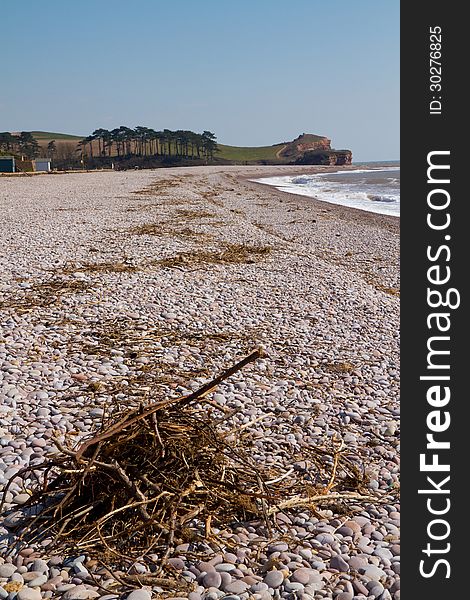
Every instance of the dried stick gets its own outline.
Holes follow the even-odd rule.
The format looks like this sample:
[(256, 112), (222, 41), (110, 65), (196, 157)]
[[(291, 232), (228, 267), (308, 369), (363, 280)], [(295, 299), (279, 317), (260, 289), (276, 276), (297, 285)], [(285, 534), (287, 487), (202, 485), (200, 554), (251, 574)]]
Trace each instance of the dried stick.
[(328, 502), (332, 502), (343, 499), (348, 500), (375, 501), (373, 502), (382, 501), (388, 501), (388, 499), (383, 499), (370, 495), (364, 495), (357, 493), (342, 494), (338, 494), (330, 495), (320, 494), (307, 497), (303, 496), (297, 496), (283, 502), (274, 507), (270, 508), (268, 512), (269, 515), (276, 513), (289, 508), (294, 508), (307, 505), (317, 501)]
[(223, 381), (238, 371), (251, 362), (263, 356), (263, 350), (259, 348), (231, 367), (221, 373), (220, 375), (189, 395), (171, 399), (171, 398), (153, 405), (143, 412), (130, 419), (128, 418), (137, 411), (133, 411), (115, 424), (110, 427), (107, 431), (92, 438), (83, 443), (78, 449), (75, 454), (75, 460), (80, 461), (85, 451), (90, 447), (113, 436), (114, 434), (164, 408), (174, 404), (179, 403), (183, 406), (199, 398), (203, 397), (212, 391)]

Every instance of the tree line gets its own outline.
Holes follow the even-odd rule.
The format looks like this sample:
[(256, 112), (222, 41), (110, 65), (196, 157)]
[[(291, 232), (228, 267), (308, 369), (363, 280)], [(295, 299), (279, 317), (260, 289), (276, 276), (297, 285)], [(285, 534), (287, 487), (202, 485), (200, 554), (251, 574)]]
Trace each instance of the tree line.
[(199, 134), (189, 130), (179, 130), (173, 131), (166, 129), (159, 131), (143, 126), (139, 126), (134, 129), (124, 126), (110, 130), (99, 128), (78, 143), (78, 148), (83, 158), (108, 157), (168, 157), (195, 158), (212, 160), (217, 149), (216, 137), (214, 133), (206, 130)]
[(31, 160), (39, 156), (41, 152), (41, 149), (37, 141), (30, 132), (23, 131), (19, 134), (13, 134), (9, 132), (4, 132), (0, 133), (0, 149), (4, 152), (10, 152), (13, 154), (20, 155), (24, 158)]
[[(167, 129), (159, 131), (143, 126), (132, 128), (122, 126), (111, 130), (101, 128), (97, 129), (90, 135), (79, 141), (76, 150), (81, 160), (121, 158), (175, 158), (212, 160), (217, 149), (216, 135), (208, 130), (198, 133), (188, 130), (178, 130), (174, 131)], [(32, 160), (45, 151), (31, 133), (24, 131), (18, 134), (7, 132), (0, 133), (0, 150), (9, 153), (20, 156), (24, 159)], [(50, 140), (47, 146), (47, 156), (51, 158), (58, 158), (58, 148), (55, 140)]]

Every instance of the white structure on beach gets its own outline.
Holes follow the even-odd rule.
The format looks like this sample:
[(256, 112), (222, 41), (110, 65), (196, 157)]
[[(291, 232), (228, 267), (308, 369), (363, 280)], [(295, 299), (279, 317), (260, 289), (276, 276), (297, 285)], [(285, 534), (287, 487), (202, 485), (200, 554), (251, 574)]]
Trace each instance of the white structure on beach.
[(51, 170), (51, 159), (49, 158), (38, 158), (33, 161), (33, 165), (34, 171), (39, 172), (50, 172)]

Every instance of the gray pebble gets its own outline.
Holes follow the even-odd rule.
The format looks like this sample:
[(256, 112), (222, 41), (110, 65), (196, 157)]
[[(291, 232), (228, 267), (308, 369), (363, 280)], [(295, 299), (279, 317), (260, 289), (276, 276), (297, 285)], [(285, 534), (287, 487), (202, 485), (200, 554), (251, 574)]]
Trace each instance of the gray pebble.
[[(84, 600), (93, 599), (99, 596), (99, 593), (93, 590), (89, 589), (83, 585), (77, 585), (65, 592), (62, 597), (62, 600)], [(150, 600), (148, 598), (144, 600)], [(145, 599), (138, 599), (143, 600)]]
[(221, 585), (222, 581), (221, 576), (218, 572), (215, 571), (211, 571), (206, 573), (202, 579), (202, 583), (205, 588), (216, 587), (214, 588), (219, 588)]
[(16, 572), (17, 568), (15, 565), (8, 563), (4, 563), (6, 564), (0, 564), (0, 577), (8, 579), (9, 578)]
[(30, 587), (39, 587), (41, 586), (48, 581), (48, 576), (43, 574), (36, 577), (28, 583), (29, 588)]
[(331, 558), (330, 563), (330, 568), (334, 569), (341, 572), (348, 572), (349, 570), (349, 566), (347, 562), (339, 555), (336, 555)]
[(223, 587), (225, 592), (237, 595), (244, 593), (244, 592), (250, 588), (249, 584), (241, 580), (236, 580)]
[(263, 580), (269, 588), (277, 589), (284, 581), (284, 574), (280, 571), (275, 570), (268, 572), (265, 576)]
[(127, 596), (126, 600), (151, 600), (151, 595), (149, 591), (145, 589), (139, 589), (133, 591)]
[(228, 563), (220, 563), (215, 566), (215, 570), (219, 572), (228, 572), (228, 573), (233, 571), (237, 568), (234, 564)]

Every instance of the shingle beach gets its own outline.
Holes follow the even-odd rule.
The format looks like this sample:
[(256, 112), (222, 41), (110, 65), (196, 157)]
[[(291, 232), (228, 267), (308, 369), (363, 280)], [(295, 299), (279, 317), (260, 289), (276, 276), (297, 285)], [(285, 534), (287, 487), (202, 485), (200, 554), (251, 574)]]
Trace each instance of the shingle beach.
[[(347, 514), (330, 505), (278, 514), (277, 529), (271, 538), (263, 523), (243, 524), (219, 533), (219, 547), (198, 545), (199, 558), (186, 543), (176, 547), (169, 559), (176, 575), (192, 585), (188, 600), (267, 600), (272, 597), (305, 600), (321, 598), (400, 600), (399, 482), (399, 220), (287, 194), (251, 181), (268, 175), (313, 172), (313, 167), (205, 167), (137, 171), (54, 174), (31, 177), (1, 177), (0, 181), (0, 490), (23, 466), (39, 464), (47, 454), (57, 452), (53, 438), (78, 440), (98, 426), (109, 401), (107, 386), (119, 383), (121, 395), (144, 371), (162, 398), (191, 391), (260, 345), (266, 355), (221, 384), (211, 398), (219, 406), (236, 410), (232, 424), (235, 428), (257, 421), (243, 430), (253, 438), (255, 460), (274, 464), (279, 456), (288, 461), (302, 439), (313, 446), (337, 442), (357, 462), (366, 476), (368, 490), (378, 501), (349, 501)], [(0, 523), (0, 600), (123, 598), (127, 594), (100, 563), (86, 555), (66, 556), (49, 551), (47, 542), (8, 553), (32, 481), (17, 476), (6, 495)], [(129, 600), (189, 596), (144, 582)], [(148, 560), (134, 563), (128, 572), (143, 575), (151, 572)]]

